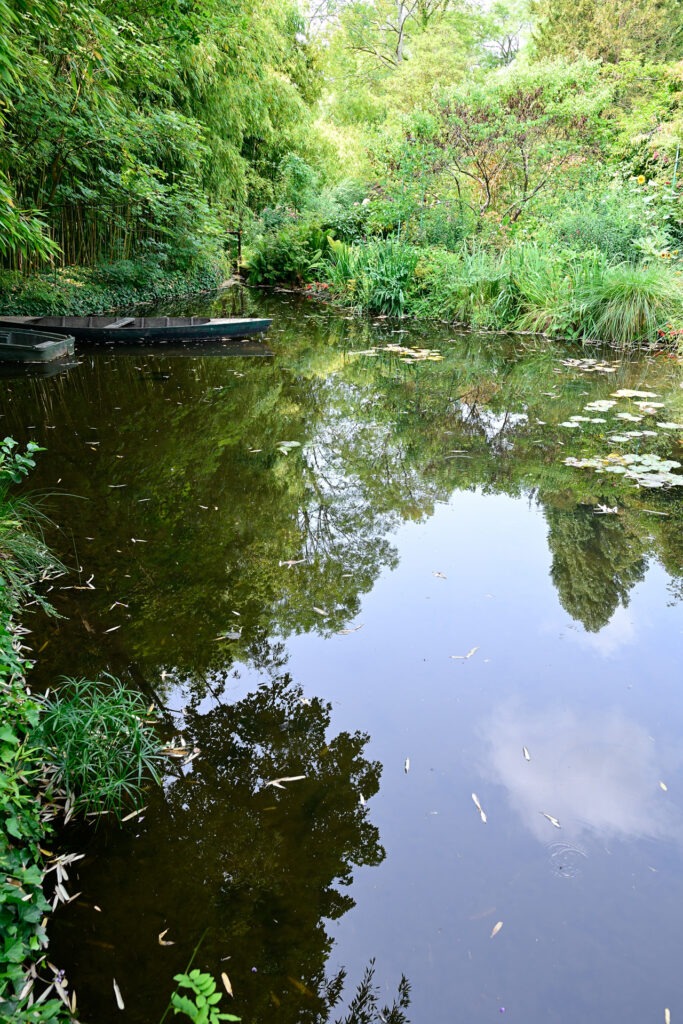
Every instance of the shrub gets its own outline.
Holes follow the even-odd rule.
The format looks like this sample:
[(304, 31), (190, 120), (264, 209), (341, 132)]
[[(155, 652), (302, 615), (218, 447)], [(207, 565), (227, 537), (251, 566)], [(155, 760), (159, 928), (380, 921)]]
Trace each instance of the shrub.
[(142, 695), (126, 689), (118, 680), (108, 676), (106, 681), (98, 681), (67, 679), (49, 699), (42, 717), (39, 741), (46, 761), (54, 766), (56, 783), (65, 789), (75, 810), (87, 813), (112, 812), (120, 818), (127, 804), (139, 802), (143, 786), (148, 780), (159, 781), (158, 767), (162, 760), (161, 750)]
[(319, 226), (302, 223), (295, 223), (263, 236), (255, 242), (245, 262), (249, 282), (253, 284), (265, 284), (272, 285), (280, 283), (298, 285), (315, 279), (317, 273), (323, 265), (323, 257), (329, 250), (328, 236)]
[(585, 207), (561, 213), (555, 225), (555, 233), (557, 238), (563, 245), (576, 251), (584, 252), (597, 250), (613, 261), (637, 260), (637, 254), (634, 248), (634, 243), (643, 233), (642, 220), (630, 215), (630, 211), (621, 211), (618, 205), (604, 201), (599, 201)]

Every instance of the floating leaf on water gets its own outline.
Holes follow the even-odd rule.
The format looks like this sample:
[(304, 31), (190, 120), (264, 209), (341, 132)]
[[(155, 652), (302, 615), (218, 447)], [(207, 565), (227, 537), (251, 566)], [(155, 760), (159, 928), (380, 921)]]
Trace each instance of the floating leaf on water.
[(225, 989), (229, 996), (234, 997), (232, 986), (230, 980), (228, 976), (225, 972), (221, 972), (221, 979), (223, 983)]
[(668, 791), (668, 787), (667, 786), (664, 782), (660, 780), (659, 782), (659, 786), (662, 791), (666, 792)]
[(299, 776), (283, 777), (265, 782), (264, 787), (272, 786), (276, 788), (284, 789), (283, 783), (298, 781), (305, 779), (306, 775), (297, 775)]
[(493, 927), (490, 936), (491, 939), (495, 937), (501, 930), (503, 926), (503, 921), (498, 921)]
[(528, 762), (532, 761), (528, 750), (525, 745), (522, 749), (522, 751), (523, 755), (526, 761)]
[(619, 514), (619, 510), (618, 507), (610, 507), (606, 505), (598, 504), (593, 510), (595, 514)]
[(170, 940), (165, 940), (165, 936), (169, 929), (167, 928), (159, 934), (158, 937), (158, 942), (160, 946), (171, 946), (175, 944), (175, 942)]
[(301, 447), (301, 443), (297, 441), (282, 441), (276, 443), (277, 450), (281, 453), (285, 455), (289, 454), (290, 450)]
[(337, 631), (337, 635), (344, 636), (349, 635), (358, 631), (362, 629), (364, 624), (359, 624), (358, 626), (351, 628), (347, 628)]
[(447, 576), (441, 572), (439, 571), (433, 571), (432, 574), (434, 577), (439, 579), (446, 580)]
[(312, 610), (318, 614), (322, 616), (327, 616), (328, 613), (324, 610), (318, 607), (314, 606), (313, 606)]
[(595, 411), (604, 412), (609, 410), (617, 404), (615, 400), (611, 399), (604, 400), (596, 400), (584, 406), (584, 411)]
[(669, 1008), (665, 1008), (664, 1013), (664, 1018), (665, 1024), (671, 1024), (671, 1017), (670, 1010)]
[(239, 640), (242, 634), (241, 630), (227, 630), (224, 634), (220, 634), (214, 638), (216, 641), (229, 640)]
[(408, 773), (410, 769), (410, 759), (406, 758), (404, 765), (404, 773)]
[(311, 998), (315, 998), (314, 994), (305, 984), (291, 976), (287, 976), (287, 980), (301, 993)]
[(286, 566), (290, 568), (296, 565), (301, 564), (306, 562), (306, 558), (303, 558), (294, 560), (294, 559), (282, 561), (277, 562), (279, 567)]
[(545, 817), (555, 828), (560, 829), (561, 825), (559, 821), (554, 817), (550, 815), (545, 812), (540, 812), (544, 818)]
[(472, 793), (472, 799), (480, 815), (480, 817), (483, 823), (487, 823), (487, 816), (482, 807), (476, 793)]
[(655, 393), (635, 390), (627, 389), (620, 389), (613, 393), (612, 394), (614, 398), (629, 398), (650, 399), (659, 397)]
[(465, 655), (462, 656), (452, 655), (449, 657), (453, 660), (468, 660), (479, 650), (479, 646), (475, 646)]
[(113, 980), (113, 988), (118, 1008), (122, 1011), (125, 1009), (125, 1004), (122, 997), (121, 992), (115, 978)]
[(147, 809), (147, 805), (143, 807), (135, 810), (131, 812), (120, 820), (124, 823), (143, 813)]

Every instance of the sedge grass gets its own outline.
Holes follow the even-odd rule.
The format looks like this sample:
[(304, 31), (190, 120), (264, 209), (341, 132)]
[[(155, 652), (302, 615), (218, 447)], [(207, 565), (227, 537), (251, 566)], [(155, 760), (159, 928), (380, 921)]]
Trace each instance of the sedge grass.
[(143, 788), (148, 781), (159, 782), (159, 767), (163, 759), (154, 728), (150, 723), (145, 699), (138, 692), (129, 690), (117, 679), (107, 676), (104, 680), (66, 679), (48, 700), (41, 721), (41, 740), (45, 759), (55, 767), (55, 782), (67, 792), (76, 811), (83, 813), (112, 813), (120, 819), (127, 808), (140, 806)]

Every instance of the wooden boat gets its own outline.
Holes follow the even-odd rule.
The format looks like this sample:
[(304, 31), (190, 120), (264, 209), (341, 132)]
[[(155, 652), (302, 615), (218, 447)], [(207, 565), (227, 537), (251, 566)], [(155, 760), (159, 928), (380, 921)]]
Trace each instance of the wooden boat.
[(140, 317), (93, 316), (87, 317), (21, 317), (0, 316), (0, 330), (13, 328), (52, 333), (57, 332), (70, 334), (79, 342), (157, 341), (187, 341), (226, 338), (239, 339), (266, 331), (271, 323), (271, 319), (244, 318), (214, 319), (199, 316), (185, 317), (166, 317), (162, 316)]
[(73, 336), (55, 333), (12, 329), (5, 330), (0, 327), (0, 360), (15, 363), (25, 363), (29, 364), (44, 363), (74, 355), (75, 343)]

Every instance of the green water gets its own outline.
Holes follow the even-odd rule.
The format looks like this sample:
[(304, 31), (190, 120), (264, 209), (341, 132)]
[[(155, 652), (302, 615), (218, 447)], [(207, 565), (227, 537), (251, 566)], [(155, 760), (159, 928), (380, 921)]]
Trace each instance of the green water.
[[(202, 752), (184, 771), (176, 765), (140, 820), (94, 833), (75, 828), (64, 841), (87, 854), (72, 885), (83, 895), (54, 918), (50, 958), (66, 968), (85, 1021), (157, 1022), (200, 937), (197, 966), (229, 975), (235, 995), (230, 1008), (247, 1022), (336, 1020), (373, 957), (382, 1001), (391, 1001), (403, 973), (411, 983), (411, 1021), (478, 1024), (504, 1014), (518, 1021), (656, 1021), (678, 1001), (678, 907), (683, 896), (683, 703), (680, 697), (683, 488), (645, 489), (621, 475), (565, 466), (564, 458), (650, 452), (676, 460), (683, 431), (656, 425), (683, 419), (683, 367), (662, 356), (633, 358), (604, 373), (562, 365), (571, 352), (529, 339), (454, 334), (449, 328), (359, 322), (295, 300), (231, 293), (212, 308), (272, 315), (267, 356), (87, 350), (67, 373), (4, 380), (0, 405), (4, 433), (47, 447), (31, 485), (45, 496), (53, 522), (47, 537), (72, 570), (49, 594), (63, 619), (28, 618), (38, 662), (33, 683), (47, 687), (60, 675), (115, 674), (164, 705), (164, 733)], [(608, 412), (583, 412), (586, 405), (625, 388), (649, 391), (664, 405), (637, 423), (616, 416), (642, 414), (632, 399), (620, 398)], [(438, 351), (441, 361), (419, 361), (379, 349), (398, 344)], [(615, 443), (608, 438), (635, 425), (655, 434)], [(334, 1008), (335, 979), (348, 969), (341, 1002)], [(115, 1007), (114, 976), (126, 1001), (125, 1016)], [(606, 420), (562, 428), (576, 414)], [(280, 790), (267, 781), (303, 775)]]

